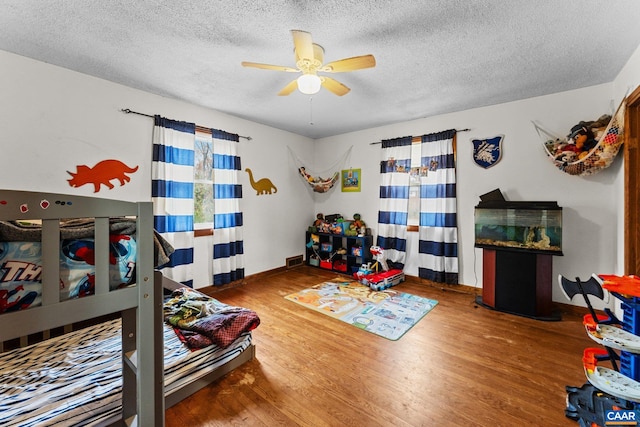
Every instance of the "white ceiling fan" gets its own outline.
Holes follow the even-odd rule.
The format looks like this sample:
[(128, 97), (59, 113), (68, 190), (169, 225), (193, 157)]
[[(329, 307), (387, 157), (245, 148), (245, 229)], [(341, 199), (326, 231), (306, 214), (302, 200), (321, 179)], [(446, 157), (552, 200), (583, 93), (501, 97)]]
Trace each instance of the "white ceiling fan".
[(347, 58), (324, 64), (324, 49), (319, 45), (313, 42), (310, 32), (298, 30), (292, 30), (296, 68), (285, 66), (248, 62), (242, 62), (242, 66), (271, 70), (282, 71), (301, 74), (298, 78), (292, 81), (277, 94), (281, 96), (289, 95), (296, 89), (305, 94), (316, 94), (322, 87), (339, 96), (347, 94), (350, 90), (347, 86), (330, 77), (318, 74), (318, 72), (329, 73), (346, 72), (375, 67), (376, 63), (373, 55), (366, 55)]

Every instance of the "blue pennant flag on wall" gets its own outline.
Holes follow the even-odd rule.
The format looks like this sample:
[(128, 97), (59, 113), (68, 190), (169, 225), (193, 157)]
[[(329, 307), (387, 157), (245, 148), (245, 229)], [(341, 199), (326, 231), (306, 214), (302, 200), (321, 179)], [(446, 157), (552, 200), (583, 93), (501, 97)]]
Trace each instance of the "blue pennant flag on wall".
[(504, 135), (499, 135), (495, 137), (484, 139), (472, 139), (473, 147), (473, 158), (476, 164), (486, 169), (496, 164), (500, 159), (502, 154), (501, 147)]

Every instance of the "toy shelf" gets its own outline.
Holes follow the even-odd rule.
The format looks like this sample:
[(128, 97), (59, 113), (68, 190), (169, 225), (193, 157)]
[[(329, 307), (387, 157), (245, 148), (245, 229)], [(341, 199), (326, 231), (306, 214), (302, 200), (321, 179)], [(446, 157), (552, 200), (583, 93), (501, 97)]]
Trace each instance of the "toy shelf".
[(368, 235), (362, 236), (350, 236), (338, 234), (324, 233), (320, 233), (307, 231), (305, 238), (305, 255), (306, 264), (312, 266), (351, 275), (354, 272), (358, 270), (363, 263), (371, 262), (372, 258), (369, 250), (372, 244), (372, 236)]

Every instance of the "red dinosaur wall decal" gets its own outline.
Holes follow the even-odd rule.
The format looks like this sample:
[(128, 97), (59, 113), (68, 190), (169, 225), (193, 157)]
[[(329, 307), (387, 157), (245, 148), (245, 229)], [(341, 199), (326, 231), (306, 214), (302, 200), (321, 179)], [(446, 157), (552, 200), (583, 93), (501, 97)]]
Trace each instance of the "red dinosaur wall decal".
[(76, 165), (77, 170), (76, 173), (66, 171), (72, 176), (68, 181), (70, 186), (76, 188), (88, 184), (94, 184), (94, 192), (98, 192), (102, 184), (112, 190), (114, 186), (110, 181), (116, 179), (119, 181), (121, 186), (130, 181), (130, 177), (125, 174), (129, 173), (133, 173), (138, 170), (138, 166), (131, 168), (119, 160), (109, 159), (98, 162), (93, 168), (83, 165)]

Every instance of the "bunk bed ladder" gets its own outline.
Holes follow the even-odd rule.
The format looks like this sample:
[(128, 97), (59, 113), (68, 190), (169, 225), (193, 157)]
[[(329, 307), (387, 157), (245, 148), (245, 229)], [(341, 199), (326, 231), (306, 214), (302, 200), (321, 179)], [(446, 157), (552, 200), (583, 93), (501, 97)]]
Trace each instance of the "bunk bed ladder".
[[(122, 398), (122, 416), (124, 425), (144, 427), (151, 426), (159, 427), (164, 425), (164, 388), (162, 310), (162, 293), (161, 288), (162, 274), (153, 270), (154, 260), (153, 245), (139, 245), (138, 260), (136, 268), (136, 279), (138, 294), (138, 306), (122, 312), (122, 359), (123, 375)], [(137, 222), (137, 242), (153, 242), (154, 238), (152, 221), (153, 217), (151, 203), (140, 203)]]

